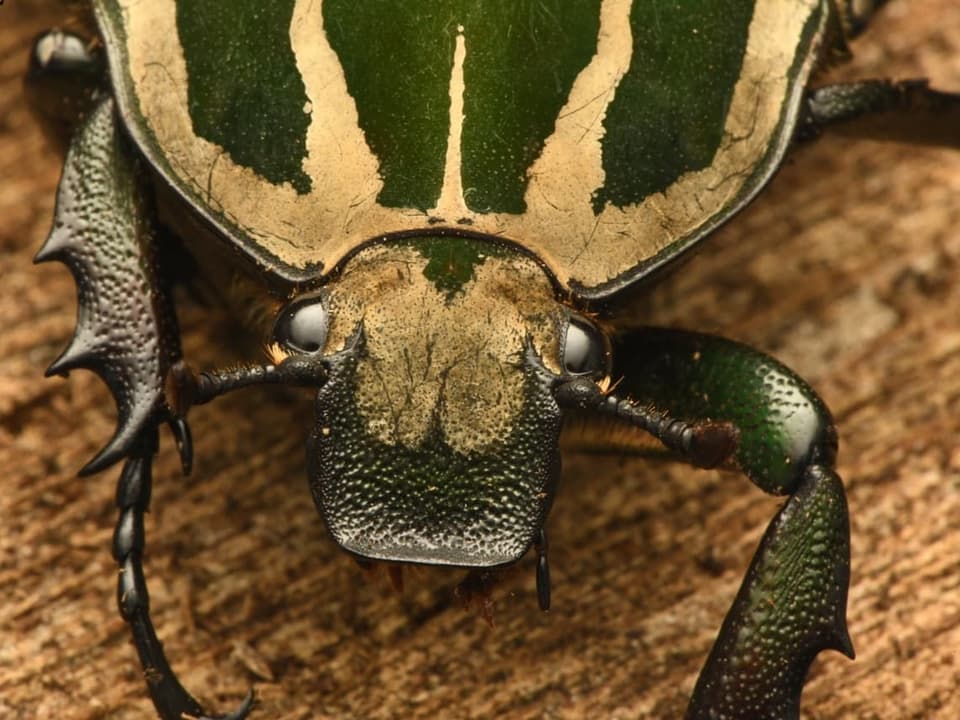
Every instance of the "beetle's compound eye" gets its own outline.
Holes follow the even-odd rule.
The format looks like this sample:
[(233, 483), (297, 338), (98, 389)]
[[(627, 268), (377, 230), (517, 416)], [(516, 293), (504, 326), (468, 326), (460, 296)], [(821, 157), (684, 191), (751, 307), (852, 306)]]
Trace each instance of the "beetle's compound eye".
[(570, 315), (562, 351), (563, 366), (566, 372), (575, 375), (591, 374), (601, 377), (608, 375), (610, 371), (610, 347), (606, 336), (594, 325), (582, 317)]
[(328, 313), (324, 305), (322, 296), (318, 294), (310, 294), (297, 299), (284, 308), (277, 317), (273, 332), (274, 340), (284, 347), (301, 354), (314, 354), (320, 352), (325, 344), (328, 328)]

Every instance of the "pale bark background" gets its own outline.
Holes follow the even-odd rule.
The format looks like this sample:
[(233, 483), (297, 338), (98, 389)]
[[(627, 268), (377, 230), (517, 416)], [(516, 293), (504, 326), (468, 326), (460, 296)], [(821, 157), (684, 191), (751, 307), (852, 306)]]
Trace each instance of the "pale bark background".
[[(741, 478), (614, 458), (570, 457), (550, 523), (555, 608), (546, 616), (537, 611), (530, 558), (497, 588), (494, 628), (459, 607), (451, 592), (460, 575), (441, 571), (408, 572), (406, 592), (398, 597), (382, 576), (369, 579), (329, 540), (306, 490), (302, 445), (307, 417), (267, 390), (238, 394), (192, 413), (198, 460), (193, 478), (180, 478), (169, 441), (160, 454), (148, 531), (147, 571), (157, 629), (184, 683), (215, 710), (232, 708), (252, 682), (259, 688), (259, 718), (677, 718), (764, 527), (779, 505)], [(960, 153), (828, 139), (797, 154), (758, 202), (638, 306), (637, 320), (719, 332), (777, 355), (810, 380), (833, 408), (842, 438), (840, 468), (849, 492), (854, 537), (849, 619), (858, 659), (826, 654), (814, 664), (804, 697), (806, 718), (960, 718), (960, 205)], [(126, 628), (114, 608), (115, 567), (109, 555), (116, 470), (81, 480), (74, 473), (113, 432), (113, 404), (100, 381), (87, 372), (45, 381), (41, 372), (71, 337), (75, 310), (75, 287), (65, 267), (30, 265), (50, 223), (58, 160), (35, 129), (20, 97), (19, 80), (31, 36), (58, 18), (51, 3), (8, 0), (0, 8), (0, 618), (0, 718), (144, 718), (152, 715)], [(857, 46), (858, 58), (833, 77), (930, 76), (940, 85), (960, 90), (960, 4), (953, 0), (894, 0)], [(187, 352), (202, 364), (205, 345), (220, 338), (203, 314), (191, 309), (184, 317)]]

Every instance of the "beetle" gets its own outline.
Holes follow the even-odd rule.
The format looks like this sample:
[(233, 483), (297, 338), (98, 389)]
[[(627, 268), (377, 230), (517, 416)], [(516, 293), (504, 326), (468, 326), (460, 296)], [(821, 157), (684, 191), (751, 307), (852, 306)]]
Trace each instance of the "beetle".
[[(639, 179), (629, 158), (647, 158), (630, 112), (652, 93), (631, 70), (615, 78), (585, 157), (571, 161), (584, 143), (582, 111), (618, 43), (636, 58), (646, 46), (616, 41), (612, 27), (630, 28), (641, 38), (644, 19), (611, 14), (630, 4), (609, 3), (532, 23), (520, 41), (549, 47), (548, 27), (594, 19), (584, 63), (557, 84), (546, 130), (519, 122), (535, 143), (470, 129), (470, 120), (506, 91), (492, 79), (471, 99), (471, 38), (498, 37), (496, 20), (446, 12), (418, 22), (420, 43), (440, 38), (436, 57), (425, 53), (447, 115), (377, 117), (382, 88), (357, 38), (382, 36), (402, 15), (358, 17), (319, 36), (326, 60), (293, 51), (306, 93), (296, 112), (311, 119), (334, 104), (323, 129), (338, 141), (310, 145), (310, 128), (298, 136), (284, 115), (230, 127), (250, 98), (221, 99), (220, 67), (177, 79), (171, 60), (190, 56), (188, 35), (208, 42), (211, 17), (176, 7), (173, 54), (143, 39), (164, 19), (106, 3), (96, 5), (113, 92), (104, 91), (100, 57), (71, 35), (47, 35), (36, 44), (34, 86), (63, 100), (63, 72), (86, 103), (65, 167), (54, 232), (37, 259), (64, 259), (77, 277), (82, 307), (75, 340), (51, 371), (88, 367), (106, 377), (121, 410), (118, 433), (87, 471), (124, 461), (115, 552), (121, 565), (121, 611), (131, 624), (155, 703), (164, 717), (203, 713), (170, 673), (150, 626), (140, 559), (157, 424), (173, 427), (189, 466), (188, 408), (241, 385), (279, 382), (317, 388), (317, 416), (308, 458), (313, 491), (335, 539), (355, 555), (383, 560), (487, 567), (503, 565), (537, 546), (539, 602), (549, 605), (549, 575), (542, 529), (559, 467), (555, 449), (561, 412), (605, 416), (647, 432), (692, 464), (740, 469), (767, 491), (791, 494), (786, 507), (774, 520), (701, 678), (690, 711), (778, 717), (796, 712), (805, 667), (820, 648), (850, 649), (843, 622), (848, 550), (841, 488), (832, 467), (835, 438), (829, 414), (809, 387), (779, 363), (731, 342), (687, 333), (651, 329), (610, 338), (587, 312), (679, 256), (758, 193), (799, 131), (807, 135), (848, 115), (893, 105), (925, 119), (926, 141), (950, 142), (956, 99), (913, 84), (871, 83), (802, 94), (818, 43), (833, 45), (854, 23), (824, 2), (798, 8), (783, 71), (748, 69), (744, 58), (765, 57), (754, 24), (787, 21), (775, 4), (757, 3), (740, 26), (740, 51), (725, 40), (697, 38), (730, 73), (714, 110), (724, 121), (702, 167), (694, 169), (705, 98), (702, 86), (675, 86), (699, 98), (691, 117), (677, 117), (694, 134), (660, 140), (653, 148), (692, 152), (659, 191), (649, 191), (664, 177)], [(181, 361), (159, 245), (169, 226), (154, 226), (153, 203), (215, 278), (222, 256), (237, 255), (240, 277), (285, 302), (275, 315), (270, 364), (196, 375)], [(786, 639), (764, 670), (790, 665), (790, 680), (765, 708), (750, 704), (764, 677), (725, 688), (728, 664), (742, 662), (745, 650), (735, 646), (760, 610), (748, 597), (765, 584), (765, 568), (812, 541), (824, 539), (828, 563), (804, 569), (793, 583), (813, 582), (817, 595), (799, 613), (823, 614), (797, 631), (815, 638), (797, 649)], [(347, 98), (315, 95), (299, 62), (314, 63), (314, 82), (335, 66)], [(783, 82), (766, 117), (758, 110), (767, 73)], [(438, 184), (432, 201), (404, 194), (423, 192), (430, 161)], [(241, 89), (285, 86), (274, 77), (243, 77)], [(823, 514), (823, 528), (790, 525), (792, 516)], [(329, 207), (339, 208), (339, 236), (322, 223)], [(488, 40), (493, 51), (528, 57), (528, 50)], [(298, 202), (324, 181), (323, 205)], [(793, 608), (763, 619), (782, 632)], [(260, 208), (262, 198), (291, 215), (270, 219)], [(416, 144), (439, 126), (448, 130), (431, 148)], [(495, 116), (487, 130), (515, 131), (508, 117)], [(538, 90), (544, 69), (532, 67), (525, 91)], [(288, 138), (307, 155), (275, 151)], [(255, 43), (240, 27), (225, 42)], [(676, 26), (703, 32), (703, 15)], [(903, 131), (896, 122), (875, 132), (894, 137)], [(411, 469), (431, 465), (432, 478), (413, 477)], [(403, 385), (413, 366), (426, 381)], [(142, 89), (157, 68), (161, 86)], [(349, 156), (349, 161), (322, 155), (325, 148)], [(754, 138), (753, 155), (736, 155)], [(311, 247), (310, 233), (331, 240)], [(637, 241), (618, 258), (625, 237)], [(731, 195), (712, 197), (729, 182)]]

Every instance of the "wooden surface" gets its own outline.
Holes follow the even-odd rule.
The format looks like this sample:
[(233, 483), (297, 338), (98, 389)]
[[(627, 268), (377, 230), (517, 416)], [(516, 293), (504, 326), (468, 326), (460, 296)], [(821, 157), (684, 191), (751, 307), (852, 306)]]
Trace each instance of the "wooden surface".
[[(778, 505), (740, 477), (611, 458), (566, 458), (564, 481), (549, 524), (555, 608), (544, 616), (536, 608), (531, 558), (505, 577), (497, 589), (493, 628), (457, 604), (455, 571), (409, 571), (405, 593), (396, 595), (383, 576), (368, 578), (332, 544), (312, 506), (303, 471), (303, 436), (310, 416), (263, 389), (227, 398), (192, 414), (198, 460), (193, 478), (180, 478), (169, 442), (159, 456), (148, 534), (147, 570), (158, 631), (185, 684), (214, 709), (227, 710), (255, 683), (261, 699), (258, 718), (677, 718), (763, 529)], [(849, 618), (858, 659), (826, 654), (814, 664), (804, 698), (806, 718), (958, 718), (960, 705), (960, 153), (826, 139), (796, 156), (758, 202), (636, 309), (637, 320), (721, 332), (779, 356), (815, 384), (835, 412), (842, 441), (839, 465), (851, 498), (853, 560)], [(74, 473), (112, 433), (113, 406), (104, 386), (88, 372), (46, 381), (41, 374), (71, 335), (75, 309), (73, 282), (64, 267), (29, 263), (49, 227), (58, 160), (35, 131), (19, 94), (19, 76), (32, 34), (55, 21), (47, 2), (7, 1), (0, 10), (0, 490), (0, 718), (143, 718), (152, 716), (126, 628), (114, 609), (115, 568), (109, 554), (116, 470), (81, 480)], [(954, 0), (893, 0), (880, 20), (858, 44), (858, 60), (835, 77), (931, 75), (940, 85), (960, 88), (960, 5)], [(200, 359), (219, 331), (193, 309), (184, 320), (187, 352)]]

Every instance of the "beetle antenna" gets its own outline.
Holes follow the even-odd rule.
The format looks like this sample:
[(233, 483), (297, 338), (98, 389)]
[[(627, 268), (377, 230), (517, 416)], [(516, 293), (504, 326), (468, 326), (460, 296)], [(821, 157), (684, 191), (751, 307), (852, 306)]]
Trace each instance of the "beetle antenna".
[(674, 418), (652, 406), (641, 405), (627, 398), (622, 398), (610, 393), (605, 395), (599, 385), (586, 377), (576, 377), (556, 387), (555, 396), (559, 406), (570, 409), (589, 410), (613, 416), (647, 432), (693, 465), (700, 468), (715, 468), (730, 460), (736, 451), (740, 432), (732, 423), (724, 421), (711, 421), (691, 422)]
[(323, 362), (301, 356), (290, 356), (278, 364), (260, 364), (241, 366), (230, 369), (205, 371), (198, 374), (182, 360), (175, 362), (169, 372), (166, 385), (166, 395), (172, 411), (176, 417), (183, 417), (192, 406), (204, 404), (226, 393), (253, 385), (270, 384), (282, 384), (309, 387), (321, 387), (327, 380), (327, 369)]

